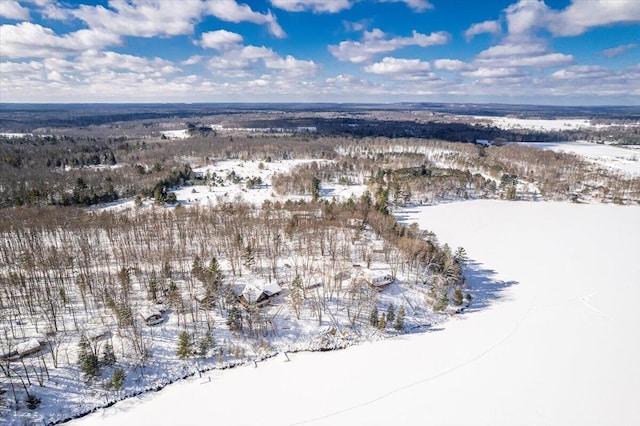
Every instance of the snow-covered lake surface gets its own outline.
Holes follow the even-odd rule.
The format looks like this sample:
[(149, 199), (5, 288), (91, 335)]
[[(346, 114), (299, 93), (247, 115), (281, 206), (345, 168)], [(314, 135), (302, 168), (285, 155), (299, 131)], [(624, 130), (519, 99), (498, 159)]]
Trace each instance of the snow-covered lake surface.
[(282, 355), (253, 366), (209, 373), (171, 385), (162, 391), (127, 400), (76, 421), (74, 425), (118, 424), (161, 425), (215, 423), (229, 425), (347, 424), (351, 425), (432, 424), (516, 425), (520, 424), (611, 425), (635, 424), (640, 416), (640, 310), (636, 309), (640, 294), (640, 265), (637, 248), (640, 244), (640, 207), (487, 201), (475, 201), (409, 209), (400, 214), (404, 219), (436, 232), (441, 242), (465, 247), (471, 259), (467, 272), (474, 298), (473, 309), (428, 332), (360, 345), (336, 352), (289, 354), (290, 362)]
[(548, 149), (557, 152), (573, 153), (584, 158), (589, 161), (614, 170), (621, 171), (633, 176), (640, 176), (640, 150), (608, 145), (591, 143), (582, 141), (576, 141), (574, 142), (554, 142), (544, 143), (524, 142), (518, 144), (536, 147), (542, 149)]

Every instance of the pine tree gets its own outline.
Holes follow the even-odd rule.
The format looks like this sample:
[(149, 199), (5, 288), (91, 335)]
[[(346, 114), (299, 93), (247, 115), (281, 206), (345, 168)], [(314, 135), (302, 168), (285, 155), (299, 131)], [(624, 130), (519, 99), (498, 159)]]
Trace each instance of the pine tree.
[(377, 306), (374, 306), (372, 310), (371, 311), (369, 319), (370, 323), (371, 326), (378, 327), (379, 321), (378, 314), (379, 316)]
[(253, 252), (251, 245), (247, 245), (245, 248), (243, 255), (243, 262), (244, 266), (248, 268), (252, 268), (255, 262), (255, 260)]
[(118, 367), (119, 368), (115, 368), (111, 381), (111, 386), (114, 390), (119, 391), (122, 387), (124, 383), (125, 377), (126, 379), (126, 374), (122, 368)]
[(233, 304), (229, 310), (227, 319), (226, 323), (230, 330), (237, 331), (242, 329), (242, 318), (241, 313), (237, 305)]
[(453, 300), (454, 305), (459, 306), (463, 304), (463, 294), (461, 286), (457, 285), (455, 289), (453, 295)]
[(106, 365), (111, 365), (115, 364), (116, 360), (116, 357), (112, 346), (110, 343), (106, 343), (103, 353), (102, 362)]
[(178, 347), (176, 353), (178, 359), (183, 360), (187, 359), (193, 355), (193, 343), (191, 337), (187, 331), (182, 331), (179, 335)]
[(401, 306), (398, 311), (394, 324), (394, 329), (398, 331), (403, 331), (404, 329), (404, 324), (405, 312), (404, 307)]
[(207, 355), (208, 350), (213, 346), (213, 341), (209, 333), (207, 333), (202, 340), (200, 340), (198, 347), (198, 355), (203, 357)]
[(98, 357), (95, 353), (90, 346), (89, 341), (83, 336), (80, 341), (79, 345), (78, 360), (78, 364), (81, 370), (86, 377), (94, 377), (99, 375), (99, 362)]
[(392, 303), (388, 305), (386, 317), (389, 323), (393, 323), (393, 322), (395, 318), (395, 309), (393, 303)]
[(382, 330), (384, 330), (385, 329), (387, 324), (386, 317), (385, 313), (382, 313), (378, 321), (378, 328)]

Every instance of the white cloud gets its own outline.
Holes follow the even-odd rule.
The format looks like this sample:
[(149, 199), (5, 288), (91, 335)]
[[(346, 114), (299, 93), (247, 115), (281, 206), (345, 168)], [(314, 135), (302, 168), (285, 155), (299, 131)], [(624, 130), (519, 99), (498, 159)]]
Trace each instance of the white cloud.
[(545, 44), (540, 41), (531, 41), (529, 42), (515, 43), (509, 42), (491, 47), (479, 53), (476, 58), (476, 63), (485, 67), (494, 67), (498, 68), (511, 67), (539, 67), (543, 68), (552, 67), (570, 64), (574, 61), (574, 56), (560, 53), (550, 52)]
[(195, 43), (205, 48), (210, 48), (218, 50), (224, 50), (242, 44), (243, 38), (240, 34), (224, 30), (218, 30), (204, 33), (203, 32), (201, 41)]
[(315, 13), (335, 13), (351, 8), (352, 5), (350, 0), (270, 0), (273, 6), (291, 12), (311, 11)]
[(432, 33), (429, 35), (419, 33), (414, 30), (411, 37), (404, 37), (386, 38), (386, 34), (379, 29), (375, 29), (364, 33), (362, 42), (354, 41), (343, 41), (336, 45), (330, 45), (329, 50), (333, 56), (342, 61), (347, 61), (355, 63), (363, 63), (371, 60), (378, 54), (391, 52), (401, 48), (414, 45), (424, 47), (433, 45), (446, 44), (450, 37), (448, 33), (442, 31)]
[(393, 2), (395, 3), (399, 2), (406, 3), (409, 8), (416, 12), (423, 12), (434, 7), (429, 1), (425, 0), (377, 0), (383, 3), (388, 3)]
[(626, 52), (630, 50), (636, 49), (639, 45), (635, 43), (630, 43), (632, 44), (627, 44), (618, 46), (613, 48), (606, 49), (601, 51), (600, 54), (608, 58), (611, 58), (617, 56)]
[(582, 34), (592, 28), (619, 23), (625, 23), (640, 22), (640, 2), (636, 0), (573, 0), (572, 4), (562, 11), (553, 13), (549, 20), (548, 28), (554, 35), (561, 36), (574, 36)]
[(438, 59), (433, 62), (434, 66), (437, 70), (454, 71), (460, 71), (469, 69), (471, 66), (463, 61), (456, 59), (448, 59)]
[(96, 6), (81, 5), (78, 9), (72, 11), (73, 15), (84, 22), (91, 28), (104, 29), (119, 35), (146, 37), (151, 37), (164, 34), (169, 36), (191, 34), (195, 23), (199, 18), (202, 6), (199, 2), (189, 1), (167, 0), (134, 1), (130, 2), (123, 0), (109, 0), (110, 10), (100, 5)]
[(17, 1), (9, 0), (2, 0), (0, 3), (0, 16), (8, 19), (17, 20), (21, 20), (25, 21), (30, 19), (29, 10), (20, 5)]
[(522, 72), (522, 71), (515, 67), (501, 67), (497, 68), (491, 67), (480, 67), (478, 70), (462, 72), (462, 75), (466, 77), (479, 78), (507, 78), (520, 77), (526, 74)]
[(601, 66), (579, 65), (570, 67), (555, 72), (550, 76), (555, 79), (571, 80), (582, 79), (599, 79), (608, 77), (613, 73), (609, 69)]
[(201, 63), (203, 59), (203, 56), (199, 55), (194, 55), (181, 62), (181, 65), (187, 65), (185, 66), (194, 65)]
[(494, 21), (486, 21), (479, 23), (474, 24), (469, 27), (464, 33), (465, 37), (468, 41), (477, 35), (488, 33), (491, 34), (500, 34), (502, 30), (499, 21), (492, 20)]
[(505, 9), (510, 36), (530, 36), (542, 29), (549, 31), (553, 36), (575, 36), (580, 35), (592, 28), (614, 24), (640, 22), (640, 2), (636, 0), (573, 0), (569, 6), (560, 11), (549, 8), (542, 0), (521, 0)]
[(206, 13), (214, 16), (221, 20), (237, 23), (242, 22), (249, 22), (262, 25), (267, 25), (271, 34), (279, 38), (283, 38), (287, 35), (278, 23), (276, 18), (270, 11), (264, 14), (253, 11), (250, 6), (243, 4), (239, 4), (234, 0), (208, 0), (205, 4)]
[(283, 58), (271, 49), (263, 46), (260, 47), (248, 45), (239, 47), (225, 51), (220, 55), (209, 60), (208, 65), (209, 69), (216, 74), (226, 77), (243, 78), (250, 77), (253, 72), (259, 71), (259, 65), (262, 64), (265, 70), (275, 70), (292, 77), (300, 77), (314, 74), (317, 69), (317, 64), (312, 61), (299, 60), (290, 55)]
[(70, 11), (74, 16), (83, 21), (91, 28), (100, 28), (108, 30), (119, 35), (124, 35), (144, 37), (185, 35), (193, 33), (195, 24), (201, 20), (203, 16), (211, 15), (221, 20), (234, 23), (249, 22), (261, 25), (266, 25), (271, 33), (275, 36), (281, 38), (286, 37), (284, 32), (271, 12), (263, 13), (255, 12), (247, 4), (239, 4), (234, 0), (210, 0), (203, 2), (199, 0), (109, 0), (107, 9), (101, 5), (94, 6), (84, 5)]
[(118, 36), (108, 32), (97, 30), (81, 30), (60, 36), (51, 29), (27, 22), (23, 22), (16, 25), (0, 25), (0, 40), (2, 40), (2, 48), (0, 56), (12, 58), (47, 57), (58, 57), (93, 49), (99, 49), (108, 45), (118, 45), (121, 41)]
[(403, 59), (391, 57), (385, 57), (382, 61), (366, 66), (363, 68), (365, 72), (381, 75), (394, 75), (423, 74), (431, 70), (431, 65), (427, 62), (420, 61), (419, 59)]

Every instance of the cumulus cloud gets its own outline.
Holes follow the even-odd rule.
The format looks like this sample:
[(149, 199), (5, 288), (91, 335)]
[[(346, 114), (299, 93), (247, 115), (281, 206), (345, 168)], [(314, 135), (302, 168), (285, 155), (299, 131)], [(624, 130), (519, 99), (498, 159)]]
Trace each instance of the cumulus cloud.
[(520, 77), (526, 74), (524, 72), (515, 67), (481, 67), (476, 70), (472, 71), (468, 71), (462, 72), (462, 75), (466, 77), (479, 78), (507, 78)]
[(363, 63), (372, 60), (377, 54), (388, 53), (404, 47), (416, 45), (416, 46), (425, 47), (433, 45), (445, 44), (449, 41), (450, 35), (445, 31), (435, 32), (428, 35), (419, 33), (414, 30), (411, 37), (399, 37), (387, 38), (387, 35), (379, 29), (375, 29), (364, 33), (362, 41), (343, 41), (336, 45), (329, 45), (329, 51), (333, 56), (342, 61), (347, 61), (355, 63)]
[(311, 11), (315, 13), (335, 13), (351, 8), (352, 4), (350, 0), (270, 0), (273, 6), (291, 12)]
[(167, 0), (138, 1), (130, 2), (123, 0), (109, 0), (109, 10), (101, 5), (93, 6), (83, 5), (72, 11), (73, 15), (87, 24), (90, 28), (103, 29), (118, 35), (149, 37), (160, 35), (165, 35), (169, 36), (191, 34), (194, 26), (200, 16), (202, 5), (198, 2), (189, 1)]
[(434, 66), (437, 70), (452, 71), (461, 71), (470, 69), (471, 67), (470, 65), (460, 60), (456, 59), (449, 59), (445, 58), (443, 59), (438, 59), (433, 62)]
[(569, 80), (584, 79), (599, 79), (609, 77), (612, 73), (612, 71), (602, 66), (581, 65), (577, 65), (556, 71), (550, 76), (555, 79)]
[(252, 10), (251, 7), (245, 4), (239, 4), (234, 0), (208, 0), (205, 4), (206, 13), (212, 15), (221, 20), (237, 23), (242, 22), (249, 22), (267, 26), (271, 34), (279, 38), (283, 38), (287, 35), (278, 23), (276, 18), (270, 11), (264, 14)]
[(562, 10), (556, 10), (549, 8), (542, 0), (521, 0), (505, 9), (506, 17), (510, 34), (514, 36), (529, 36), (542, 29), (549, 31), (553, 36), (576, 36), (596, 27), (620, 23), (635, 23), (640, 22), (640, 3), (636, 0), (573, 0), (569, 6)]
[(17, 1), (9, 0), (2, 0), (0, 3), (0, 16), (8, 19), (17, 20), (22, 20), (24, 21), (29, 20), (30, 16), (29, 14), (29, 10), (20, 5)]
[(381, 75), (388, 75), (397, 77), (405, 76), (426, 75), (431, 69), (431, 65), (427, 62), (420, 61), (419, 59), (403, 59), (391, 57), (385, 57), (382, 61), (366, 66), (362, 69), (369, 73)]
[(232, 77), (236, 78), (241, 77), (245, 78), (251, 76), (252, 72), (258, 71), (258, 65), (262, 65), (267, 70), (275, 70), (293, 77), (298, 77), (315, 74), (318, 65), (313, 61), (299, 60), (290, 55), (283, 58), (271, 49), (263, 46), (250, 46), (241, 46), (225, 51), (220, 55), (210, 59), (208, 66), (210, 70), (216, 74), (227, 77)]
[(201, 63), (203, 59), (203, 56), (199, 55), (194, 55), (183, 61), (182, 60), (181, 65), (191, 66), (189, 65), (195, 65)]
[(218, 50), (224, 50), (235, 46), (242, 43), (243, 37), (239, 34), (224, 30), (218, 30), (204, 33), (203, 32), (201, 41), (195, 42), (197, 44), (205, 48), (210, 48)]
[(566, 65), (574, 62), (574, 56), (555, 52), (550, 52), (546, 44), (540, 41), (531, 41), (519, 43), (508, 42), (491, 47), (479, 53), (476, 57), (475, 63), (487, 67), (495, 67), (499, 68), (508, 67), (536, 67), (545, 68)]
[(204, 16), (210, 15), (224, 21), (236, 23), (249, 22), (261, 25), (266, 25), (271, 33), (278, 38), (282, 38), (286, 35), (271, 12), (263, 13), (255, 12), (247, 4), (239, 4), (234, 0), (185, 1), (181, 0), (110, 0), (107, 8), (101, 5), (94, 6), (82, 5), (77, 9), (70, 11), (74, 16), (83, 21), (91, 28), (102, 28), (119, 35), (139, 36), (143, 37), (184, 35), (193, 33), (195, 24)]
[(617, 56), (626, 52), (630, 50), (636, 49), (639, 45), (635, 43), (630, 43), (632, 44), (627, 44), (618, 46), (613, 48), (606, 49), (601, 51), (600, 54), (605, 57), (610, 58)]
[(499, 21), (492, 20), (494, 21), (486, 21), (479, 23), (474, 24), (469, 27), (464, 33), (465, 37), (468, 41), (472, 39), (477, 35), (488, 33), (491, 34), (500, 34), (502, 30)]
[(397, 3), (399, 2), (406, 3), (409, 8), (416, 12), (423, 12), (429, 9), (433, 9), (433, 5), (426, 0), (377, 0), (383, 3)]
[(23, 22), (16, 25), (0, 25), (0, 38), (2, 42), (2, 48), (0, 56), (14, 58), (58, 57), (93, 49), (99, 49), (105, 46), (121, 44), (120, 38), (113, 33), (97, 30), (80, 30), (60, 36), (50, 29), (37, 24)]

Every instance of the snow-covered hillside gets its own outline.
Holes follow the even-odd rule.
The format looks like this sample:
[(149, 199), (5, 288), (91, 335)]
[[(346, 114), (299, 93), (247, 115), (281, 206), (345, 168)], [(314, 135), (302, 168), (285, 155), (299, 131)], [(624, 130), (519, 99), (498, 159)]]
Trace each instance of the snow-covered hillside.
[(284, 355), (253, 366), (215, 372), (171, 385), (160, 392), (128, 400), (74, 422), (73, 425), (120, 424), (159, 425), (204, 423), (281, 425), (288, 424), (473, 424), (477, 425), (554, 424), (578, 425), (591, 424), (623, 425), (635, 423), (640, 416), (640, 363), (640, 316), (635, 305), (640, 296), (640, 264), (637, 260), (637, 247), (640, 240), (640, 207), (551, 203), (515, 203), (495, 201), (475, 201), (416, 208), (399, 213), (408, 222), (415, 222), (436, 232), (442, 242), (465, 247), (472, 261), (468, 269), (475, 309), (441, 325), (441, 330), (364, 344), (338, 352), (289, 354), (290, 363)]
[(572, 153), (584, 158), (588, 161), (617, 171), (621, 171), (632, 176), (640, 176), (640, 153), (637, 149), (625, 148), (616, 146), (592, 143), (581, 141), (575, 141), (573, 142), (530, 143), (526, 142), (519, 144), (550, 150), (557, 152)]

